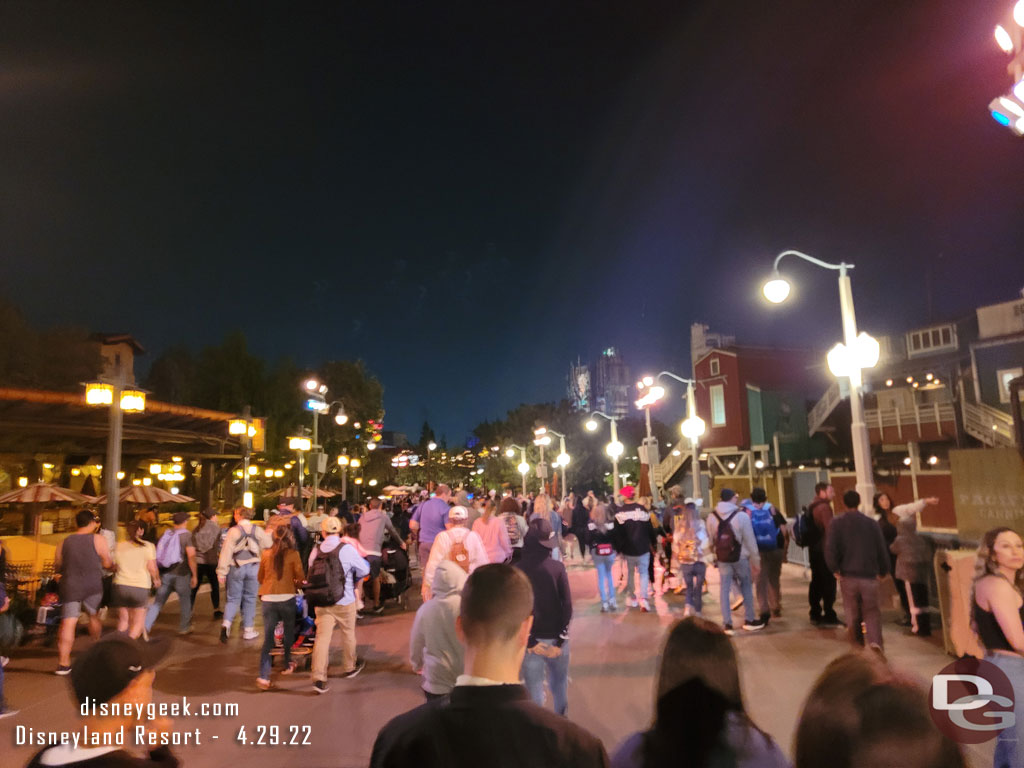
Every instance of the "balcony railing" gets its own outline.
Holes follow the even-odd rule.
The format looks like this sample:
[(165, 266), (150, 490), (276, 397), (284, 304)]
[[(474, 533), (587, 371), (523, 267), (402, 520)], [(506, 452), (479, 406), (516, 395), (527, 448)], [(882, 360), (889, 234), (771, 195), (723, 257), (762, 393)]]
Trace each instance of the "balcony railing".
[[(879, 429), (879, 442), (885, 442), (886, 433), (895, 430), (899, 442), (914, 441), (924, 439), (941, 439), (946, 436), (952, 438), (956, 436), (955, 417), (955, 408), (951, 402), (914, 405), (912, 408), (885, 408), (865, 409), (865, 423), (869, 430)], [(926, 436), (924, 427), (932, 427)], [(942, 425), (949, 425), (945, 430)]]
[(1012, 417), (1000, 410), (983, 404), (976, 404), (963, 401), (963, 408), (964, 426), (967, 432), (986, 445), (997, 447), (1013, 447), (1015, 443)]

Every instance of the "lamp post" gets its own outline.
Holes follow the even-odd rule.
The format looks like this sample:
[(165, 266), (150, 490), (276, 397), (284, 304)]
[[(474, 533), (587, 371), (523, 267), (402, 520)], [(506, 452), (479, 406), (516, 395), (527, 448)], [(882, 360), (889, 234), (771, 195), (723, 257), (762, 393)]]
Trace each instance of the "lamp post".
[(431, 489), (432, 467), (432, 452), (437, 449), (437, 444), (432, 440), (427, 443), (427, 487), (429, 491)]
[(772, 276), (763, 286), (764, 296), (771, 302), (777, 304), (786, 300), (790, 292), (790, 285), (779, 273), (778, 264), (784, 256), (793, 255), (822, 268), (839, 272), (838, 280), (844, 343), (836, 345), (828, 354), (828, 366), (835, 376), (849, 378), (851, 413), (851, 436), (857, 481), (857, 490), (861, 497), (861, 509), (869, 509), (875, 490), (871, 461), (870, 438), (865, 422), (862, 395), (862, 369), (875, 367), (880, 351), (878, 342), (867, 334), (857, 332), (851, 283), (847, 272), (855, 266), (847, 263), (831, 264), (795, 250), (785, 250), (775, 258)]
[(141, 412), (145, 410), (145, 391), (126, 388), (124, 371), (119, 361), (112, 381), (102, 380), (85, 384), (85, 400), (88, 405), (109, 407), (109, 425), (106, 460), (104, 466), (104, 487), (107, 498), (103, 527), (113, 531), (117, 530), (119, 503), (119, 480), (123, 434), (123, 412)]
[(617, 437), (617, 418), (606, 414), (600, 411), (593, 411), (585, 425), (586, 430), (593, 432), (597, 430), (599, 425), (594, 416), (600, 416), (610, 422), (610, 441), (605, 448), (606, 452), (612, 461), (613, 491), (614, 498), (619, 495), (620, 487), (620, 480), (618, 470), (618, 460), (624, 451), (624, 447)]
[(303, 473), (303, 453), (311, 450), (312, 443), (309, 437), (300, 435), (288, 437), (288, 448), (297, 452), (298, 458), (297, 464), (298, 470), (298, 478), (296, 487), (297, 499), (298, 504), (302, 505)]
[(239, 436), (243, 450), (243, 475), (242, 479), (243, 491), (243, 506), (249, 509), (253, 508), (253, 499), (249, 485), (252, 438), (256, 433), (251, 414), (251, 406), (246, 406), (243, 410), (242, 418), (232, 419), (229, 423), (229, 434)]
[(520, 462), (517, 468), (522, 476), (522, 492), (525, 497), (527, 491), (526, 476), (530, 468), (529, 464), (526, 459), (526, 448), (515, 444), (511, 444), (506, 450), (506, 456), (512, 458), (515, 454), (515, 450), (520, 450)]
[(571, 458), (567, 452), (565, 442), (566, 436), (563, 434), (551, 429), (546, 429), (547, 434), (555, 436), (559, 438), (559, 453), (554, 463), (562, 468), (562, 494), (563, 498), (568, 493), (567, 476), (567, 467), (570, 462)]
[(538, 476), (541, 481), (541, 489), (546, 492), (547, 470), (547, 465), (545, 461), (545, 449), (551, 442), (551, 436), (547, 434), (547, 430), (544, 426), (534, 429), (534, 445), (538, 446), (540, 451), (540, 460), (538, 466)]
[(694, 379), (681, 377), (669, 371), (661, 371), (656, 378), (668, 377), (688, 385), (685, 397), (687, 401), (687, 417), (680, 425), (680, 431), (683, 436), (691, 441), (693, 482), (692, 487), (692, 497), (699, 498), (702, 494), (700, 478), (701, 473), (699, 447), (699, 438), (706, 432), (706, 424), (697, 414), (694, 388), (696, 383)]
[(664, 397), (665, 389), (656, 383), (653, 377), (645, 376), (636, 384), (640, 396), (635, 402), (636, 407), (645, 412), (646, 436), (643, 442), (643, 450), (648, 469), (648, 476), (651, 494), (655, 502), (659, 500), (659, 493), (656, 482), (656, 464), (660, 459), (658, 451), (658, 444), (652, 433), (650, 408)]
[(341, 489), (341, 493), (343, 500), (347, 501), (347, 476), (348, 470), (351, 460), (347, 454), (338, 455), (337, 462), (341, 470), (341, 480), (342, 484)]

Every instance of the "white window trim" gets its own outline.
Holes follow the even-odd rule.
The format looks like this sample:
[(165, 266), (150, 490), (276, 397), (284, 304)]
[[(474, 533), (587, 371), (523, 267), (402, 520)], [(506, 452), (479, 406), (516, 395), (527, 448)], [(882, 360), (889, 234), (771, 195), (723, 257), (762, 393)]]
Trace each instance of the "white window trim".
[(1008, 380), (1011, 380), (1020, 376), (1024, 375), (1024, 370), (1020, 367), (1013, 367), (1015, 368), (1000, 369), (996, 371), (997, 382), (999, 393), (999, 397), (1000, 403), (1006, 404), (1010, 404), (1010, 395), (1008, 386), (1004, 382), (1004, 377), (1009, 377)]
[[(712, 422), (713, 427), (725, 426), (727, 418), (724, 396), (724, 385), (718, 384), (709, 386), (709, 398)], [(715, 394), (716, 390), (720, 395), (722, 421), (716, 421), (715, 402)]]
[(718, 358), (712, 358), (709, 363), (709, 371), (711, 376), (716, 376), (720, 375), (720, 362)]
[[(910, 358), (934, 354), (943, 351), (954, 350), (958, 348), (958, 341), (956, 325), (952, 323), (947, 323), (913, 330), (906, 334), (906, 342), (907, 354)], [(938, 345), (931, 345), (931, 334), (934, 330), (939, 333), (940, 341)], [(941, 342), (942, 331), (947, 329), (950, 333), (950, 342), (945, 344)], [(921, 342), (921, 346), (915, 350), (913, 343), (916, 336)], [(924, 342), (927, 335), (927, 343)]]

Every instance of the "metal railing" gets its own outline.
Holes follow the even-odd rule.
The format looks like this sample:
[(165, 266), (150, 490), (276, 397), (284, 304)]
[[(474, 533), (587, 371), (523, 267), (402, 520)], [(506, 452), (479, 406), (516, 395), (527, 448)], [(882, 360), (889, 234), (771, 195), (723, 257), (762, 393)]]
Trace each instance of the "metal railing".
[[(955, 425), (955, 408), (951, 402), (916, 405), (911, 409), (891, 408), (865, 409), (865, 422), (869, 429), (876, 428), (882, 433), (887, 429), (895, 428), (901, 441), (922, 437), (921, 425), (940, 425), (944, 423), (951, 423)], [(905, 430), (909, 431), (910, 435), (905, 435)]]
[(970, 403), (965, 400), (962, 404), (964, 426), (967, 432), (986, 445), (996, 447), (1012, 447), (1016, 445), (1014, 436), (1012, 416), (1000, 410), (987, 405)]
[(826, 391), (820, 400), (814, 406), (811, 410), (808, 416), (808, 426), (809, 434), (813, 436), (823, 425), (826, 420), (842, 399), (839, 383), (835, 381)]

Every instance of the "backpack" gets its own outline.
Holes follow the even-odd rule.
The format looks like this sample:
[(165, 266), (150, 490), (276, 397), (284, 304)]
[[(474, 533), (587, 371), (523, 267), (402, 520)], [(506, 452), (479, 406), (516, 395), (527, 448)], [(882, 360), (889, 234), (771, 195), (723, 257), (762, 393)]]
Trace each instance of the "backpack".
[(769, 503), (759, 509), (752, 506), (746, 506), (750, 513), (753, 530), (759, 551), (772, 551), (778, 549), (778, 535), (780, 531), (774, 520), (773, 509)]
[(731, 521), (740, 510), (736, 510), (724, 520), (715, 511), (711, 512), (719, 522), (715, 537), (715, 550), (717, 562), (734, 563), (739, 561), (741, 553), (741, 545), (731, 525)]
[(675, 554), (678, 561), (684, 564), (692, 564), (700, 561), (700, 547), (696, 530), (691, 530), (689, 536), (685, 536), (685, 528), (679, 528), (680, 538), (675, 544)]
[[(236, 566), (245, 565), (257, 561), (260, 557), (261, 547), (252, 527), (248, 532), (243, 528), (239, 527), (243, 535), (236, 542), (232, 551), (232, 563)], [(239, 559), (240, 555), (244, 556), (240, 562)]]
[(203, 557), (206, 563), (216, 563), (219, 555), (219, 551), (222, 540), (223, 530), (214, 520), (208, 520), (193, 532), (193, 545), (196, 549), (198, 554)]
[(448, 554), (447, 559), (453, 562), (460, 567), (467, 573), (469, 573), (470, 566), (468, 549), (465, 544), (468, 534), (460, 540), (454, 539)]
[(183, 562), (184, 558), (184, 544), (181, 539), (187, 532), (181, 532), (175, 528), (165, 532), (158, 542), (156, 550), (156, 560), (160, 569), (166, 571)]
[(273, 537), (274, 532), (279, 526), (286, 525), (290, 525), (291, 521), (294, 517), (294, 513), (284, 514), (278, 513), (274, 513), (266, 523), (264, 528), (267, 534)]
[(810, 547), (815, 545), (820, 539), (820, 532), (813, 518), (813, 514), (806, 505), (804, 506), (793, 524), (793, 537), (798, 546), (803, 547)]
[(346, 578), (340, 559), (341, 546), (347, 546), (343, 544), (336, 549), (330, 552), (319, 551), (310, 566), (307, 581), (303, 587), (304, 596), (307, 604), (316, 607), (323, 607), (335, 605), (344, 596)]

